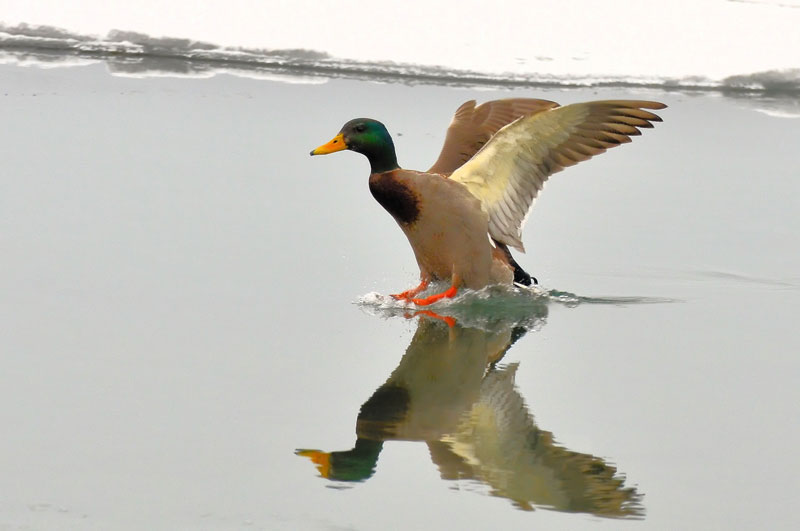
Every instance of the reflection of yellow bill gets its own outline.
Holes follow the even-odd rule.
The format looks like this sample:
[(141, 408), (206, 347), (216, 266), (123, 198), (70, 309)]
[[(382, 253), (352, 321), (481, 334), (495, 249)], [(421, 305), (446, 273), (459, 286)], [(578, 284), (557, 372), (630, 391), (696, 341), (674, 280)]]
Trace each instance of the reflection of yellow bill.
[[(315, 464), (322, 477), (329, 478), (331, 470), (331, 454), (317, 450), (297, 450), (295, 453), (300, 456), (307, 457)], [(322, 155), (326, 153), (318, 153)]]

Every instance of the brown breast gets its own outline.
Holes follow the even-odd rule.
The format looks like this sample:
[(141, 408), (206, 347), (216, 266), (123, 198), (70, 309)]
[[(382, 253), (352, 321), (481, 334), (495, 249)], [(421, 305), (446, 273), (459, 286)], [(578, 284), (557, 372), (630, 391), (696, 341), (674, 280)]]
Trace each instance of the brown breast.
[(416, 193), (406, 184), (399, 179), (397, 172), (402, 170), (393, 170), (385, 173), (372, 174), (369, 179), (369, 187), (373, 196), (399, 223), (408, 225), (412, 224), (418, 219), (420, 212), (420, 201)]

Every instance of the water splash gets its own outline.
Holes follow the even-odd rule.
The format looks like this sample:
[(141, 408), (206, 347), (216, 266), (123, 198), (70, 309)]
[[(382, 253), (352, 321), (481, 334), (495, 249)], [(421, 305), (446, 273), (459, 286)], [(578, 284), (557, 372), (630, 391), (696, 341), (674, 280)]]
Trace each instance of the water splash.
[[(423, 308), (454, 319), (464, 326), (491, 331), (501, 327), (522, 327), (528, 330), (535, 330), (543, 325), (548, 315), (550, 306), (556, 304), (572, 308), (587, 304), (625, 306), (639, 304), (656, 304), (678, 302), (674, 299), (653, 297), (619, 296), (590, 297), (553, 289), (548, 289), (538, 286), (527, 287), (492, 285), (479, 290), (462, 289), (456, 297), (438, 301)], [(402, 317), (414, 317), (421, 308), (408, 301), (396, 300), (392, 296), (374, 292), (370, 292), (357, 298), (355, 302), (364, 312), (383, 318)], [(421, 297), (444, 290), (448, 287), (442, 283), (431, 287)]]

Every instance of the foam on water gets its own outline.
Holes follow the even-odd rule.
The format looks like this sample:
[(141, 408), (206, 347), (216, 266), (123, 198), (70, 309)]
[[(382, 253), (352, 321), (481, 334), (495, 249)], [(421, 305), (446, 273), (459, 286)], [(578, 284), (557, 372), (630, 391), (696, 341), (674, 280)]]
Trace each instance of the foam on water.
[[(549, 312), (549, 307), (554, 304), (572, 308), (585, 304), (624, 305), (667, 303), (678, 302), (672, 299), (649, 297), (626, 297), (622, 296), (590, 297), (577, 295), (569, 292), (552, 289), (546, 289), (539, 286), (526, 287), (494, 285), (478, 290), (461, 289), (457, 296), (450, 299), (443, 299), (425, 307), (420, 307), (406, 301), (397, 300), (390, 296), (371, 291), (357, 298), (355, 303), (368, 313), (385, 318), (401, 316), (414, 317), (421, 313), (432, 312), (443, 317), (452, 317), (464, 326), (492, 331), (500, 327), (522, 327), (528, 330), (539, 328), (544, 322)], [(429, 295), (446, 289), (446, 285), (436, 285), (420, 296)]]

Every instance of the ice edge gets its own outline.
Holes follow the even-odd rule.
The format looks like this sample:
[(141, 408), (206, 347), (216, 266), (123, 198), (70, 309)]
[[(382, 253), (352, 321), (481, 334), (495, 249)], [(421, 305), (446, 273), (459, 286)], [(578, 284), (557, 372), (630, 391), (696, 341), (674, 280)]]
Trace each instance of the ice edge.
[(645, 78), (596, 75), (588, 76), (562, 77), (533, 73), (520, 74), (516, 73), (498, 74), (433, 66), (389, 62), (368, 62), (334, 58), (323, 52), (303, 49), (280, 49), (276, 50), (222, 47), (206, 42), (170, 37), (155, 37), (131, 31), (113, 30), (103, 37), (74, 33), (56, 27), (22, 24), (10, 27), (0, 22), (0, 55), (26, 64), (56, 66), (72, 66), (86, 63), (64, 61), (65, 57), (106, 61), (113, 75), (173, 75), (207, 77), (220, 73), (247, 75), (266, 73), (312, 78), (350, 78), (404, 82), (410, 84), (439, 84), (454, 86), (586, 88), (591, 87), (619, 87), (690, 91), (716, 91), (725, 93), (796, 97), (800, 92), (800, 68), (773, 70), (729, 76), (718, 80), (695, 76), (680, 78)]

